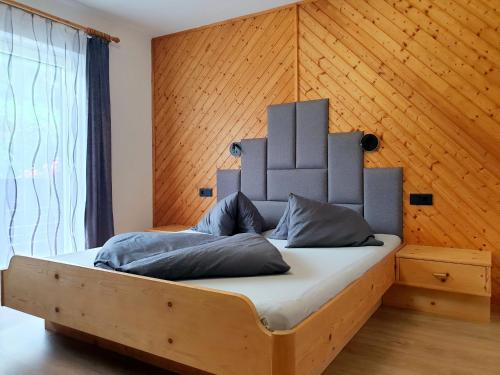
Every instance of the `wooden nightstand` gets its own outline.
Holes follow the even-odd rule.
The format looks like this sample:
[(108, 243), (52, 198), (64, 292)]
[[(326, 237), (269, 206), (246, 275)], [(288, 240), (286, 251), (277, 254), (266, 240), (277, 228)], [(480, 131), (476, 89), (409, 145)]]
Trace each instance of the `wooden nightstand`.
[(415, 245), (406, 245), (396, 255), (396, 283), (386, 294), (383, 299), (385, 305), (410, 309), (467, 320), (484, 321), (490, 321), (491, 278), (491, 253), (486, 251), (460, 249)]
[(146, 230), (148, 232), (177, 232), (186, 230), (190, 228), (190, 226), (183, 225), (177, 224), (173, 224), (169, 225), (151, 228)]

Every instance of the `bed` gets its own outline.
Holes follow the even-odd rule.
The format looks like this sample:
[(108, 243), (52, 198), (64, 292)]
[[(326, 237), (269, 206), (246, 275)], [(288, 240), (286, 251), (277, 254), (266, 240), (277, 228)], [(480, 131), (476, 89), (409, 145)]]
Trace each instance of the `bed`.
[[(383, 246), (348, 247), (326, 248), (286, 248), (286, 240), (267, 239), (280, 250), (284, 259), (291, 267), (291, 271), (284, 275), (272, 275), (256, 277), (218, 278), (187, 280), (180, 282), (183, 284), (240, 294), (248, 298), (255, 307), (260, 320), (267, 329), (272, 331), (292, 329), (326, 303), (400, 246), (401, 242), (399, 236), (383, 234), (376, 234), (376, 238), (384, 242)], [(93, 249), (85, 252), (67, 254), (51, 258), (56, 261), (92, 268), (95, 257), (99, 249)], [(264, 234), (269, 236), (270, 231)], [(183, 231), (188, 233), (193, 231)]]
[(292, 192), (322, 201), (346, 206), (359, 211), (384, 243), (384, 247), (345, 248), (285, 249), (283, 241), (271, 240), (292, 268), (288, 274), (247, 278), (223, 278), (173, 282), (94, 268), (92, 262), (96, 250), (49, 259), (14, 256), (8, 269), (2, 272), (2, 305), (46, 319), (46, 328), (103, 346), (181, 373), (253, 374), (320, 374), (379, 306), (382, 296), (394, 282), (395, 253), (402, 243), (402, 171), (398, 168), (363, 168), (363, 154), (359, 145), (362, 132), (328, 134), (328, 100), (316, 100), (268, 107), (268, 139), (243, 140), (241, 170), (222, 170), (217, 172), (217, 195), (219, 200), (235, 191), (242, 191), (253, 201), (265, 220), (268, 230), (276, 225), (284, 210), (288, 193)]

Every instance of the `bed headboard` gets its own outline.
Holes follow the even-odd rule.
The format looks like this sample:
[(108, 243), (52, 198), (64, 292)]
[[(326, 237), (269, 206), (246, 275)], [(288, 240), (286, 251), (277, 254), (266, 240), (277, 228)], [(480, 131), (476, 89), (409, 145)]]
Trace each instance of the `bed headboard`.
[(363, 168), (363, 152), (360, 143), (363, 133), (359, 132), (328, 134), (329, 112), (328, 99), (268, 106), (268, 137), (259, 139), (242, 139), (241, 144), (241, 170), (217, 170), (217, 200), (221, 199), (232, 193), (240, 190), (252, 200), (265, 220), (267, 229), (276, 226), (285, 209), (290, 192), (312, 199), (348, 207), (361, 213), (376, 233), (396, 234), (402, 238), (402, 168)]

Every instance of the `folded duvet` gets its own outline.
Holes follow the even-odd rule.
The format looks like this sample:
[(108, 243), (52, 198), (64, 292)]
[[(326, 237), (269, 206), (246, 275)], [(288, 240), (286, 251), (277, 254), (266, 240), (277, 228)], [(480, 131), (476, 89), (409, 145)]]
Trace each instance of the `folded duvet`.
[(261, 235), (250, 233), (237, 234), (233, 236), (219, 236), (197, 233), (174, 233), (132, 232), (115, 236), (106, 242), (96, 256), (94, 263), (96, 267), (169, 280), (178, 280), (217, 277), (227, 277), (250, 276), (285, 273), (291, 268), (283, 259), (279, 250)]

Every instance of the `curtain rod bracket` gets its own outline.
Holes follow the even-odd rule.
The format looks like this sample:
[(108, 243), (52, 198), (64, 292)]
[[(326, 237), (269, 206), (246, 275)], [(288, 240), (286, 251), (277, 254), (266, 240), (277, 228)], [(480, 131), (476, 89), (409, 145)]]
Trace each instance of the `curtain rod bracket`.
[(112, 36), (106, 33), (101, 32), (97, 30), (90, 28), (86, 28), (85, 31), (88, 35), (92, 36), (96, 36), (112, 42), (119, 43), (120, 41), (121, 40), (117, 37)]

